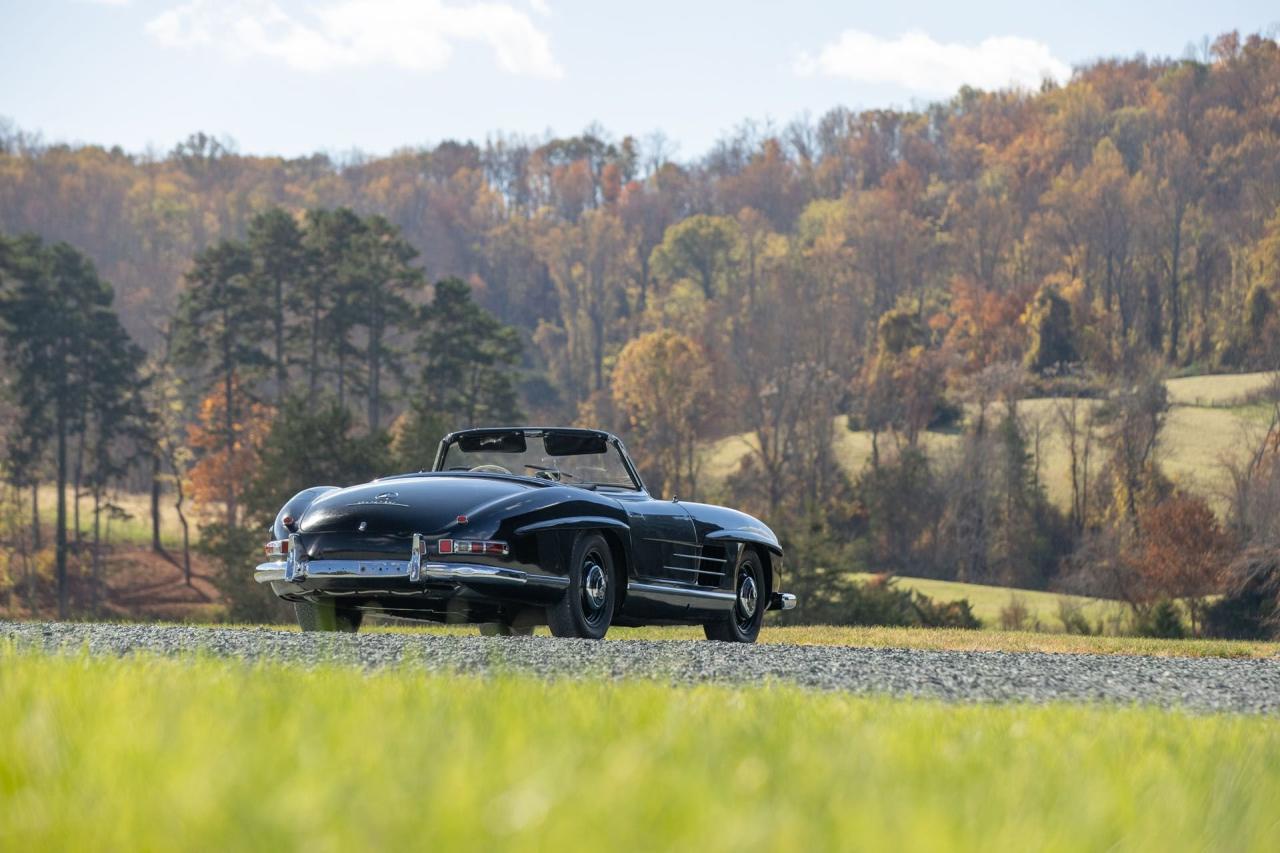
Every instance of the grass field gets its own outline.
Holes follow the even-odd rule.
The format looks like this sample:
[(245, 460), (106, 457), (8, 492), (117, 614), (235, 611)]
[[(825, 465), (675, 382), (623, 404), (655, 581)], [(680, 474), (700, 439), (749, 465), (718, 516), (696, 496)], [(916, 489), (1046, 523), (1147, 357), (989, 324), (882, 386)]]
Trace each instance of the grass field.
[[(1041, 630), (1060, 631), (1065, 629), (1059, 615), (1059, 604), (1064, 601), (1076, 605), (1091, 624), (1106, 623), (1119, 615), (1124, 607), (1118, 602), (1102, 599), (1033, 590), (900, 576), (895, 576), (896, 584), (902, 588), (915, 590), (940, 602), (964, 598), (968, 599), (976, 616), (988, 627), (999, 627), (1001, 610), (1009, 606), (1014, 596), (1026, 607), (1032, 624), (1038, 623)], [(853, 578), (864, 582), (874, 578), (870, 573), (854, 573)]]
[(1272, 719), (1124, 708), (956, 705), (811, 693), (791, 688), (672, 688), (648, 682), (544, 682), (515, 677), (486, 679), (329, 667), (252, 666), (231, 661), (51, 657), (0, 650), (0, 849), (476, 849), (595, 850), (600, 848), (710, 850), (911, 849), (915, 850), (1034, 849), (1273, 849), (1280, 826), (1280, 725)]
[[(1182, 486), (1202, 492), (1220, 507), (1230, 481), (1223, 464), (1246, 450), (1265, 426), (1270, 408), (1250, 401), (1267, 387), (1275, 374), (1254, 373), (1237, 375), (1211, 375), (1168, 380), (1171, 407), (1161, 439), (1160, 458), (1167, 474)], [(1069, 454), (1055, 411), (1066, 401), (1050, 398), (1021, 400), (1018, 409), (1028, 424), (1032, 437), (1039, 431), (1039, 473), (1050, 499), (1060, 506), (1067, 506), (1071, 496)], [(721, 482), (737, 468), (743, 456), (751, 452), (753, 439), (749, 434), (738, 434), (709, 443), (702, 454), (704, 482), (709, 494), (715, 495)], [(849, 475), (856, 476), (869, 461), (871, 449), (870, 433), (848, 430), (846, 416), (836, 418), (835, 451)], [(921, 439), (930, 454), (941, 454), (958, 445), (959, 435), (954, 431), (925, 433)], [(1104, 454), (1096, 446), (1092, 465), (1100, 465)], [(1080, 401), (1084, 410), (1097, 405), (1097, 401)]]
[[(105, 512), (102, 518), (102, 534), (105, 541), (116, 544), (145, 545), (151, 542), (151, 512), (149, 495), (123, 492), (110, 494), (106, 500), (118, 507), (128, 517), (117, 517), (109, 521)], [(182, 536), (180, 521), (170, 495), (166, 494), (161, 501), (161, 540), (166, 548), (181, 548)], [(56, 513), (57, 490), (49, 484), (39, 491), (40, 512), (46, 524), (52, 524)], [(80, 527), (84, 537), (93, 537), (93, 505), (91, 497), (83, 494), (80, 500)], [(209, 520), (188, 500), (184, 508), (190, 527), (192, 542), (196, 541), (199, 522)], [(67, 500), (68, 526), (73, 530), (75, 491), (69, 487), (66, 492)], [(26, 513), (30, 511), (29, 495), (25, 495)]]

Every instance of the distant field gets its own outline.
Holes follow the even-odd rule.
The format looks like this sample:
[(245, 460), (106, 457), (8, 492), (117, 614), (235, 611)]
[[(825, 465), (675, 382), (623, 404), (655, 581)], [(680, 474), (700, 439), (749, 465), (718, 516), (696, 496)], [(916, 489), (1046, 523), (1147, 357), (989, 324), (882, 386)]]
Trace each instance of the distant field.
[[(1161, 440), (1160, 457), (1166, 473), (1183, 486), (1201, 492), (1220, 508), (1230, 482), (1223, 462), (1236, 458), (1258, 439), (1271, 411), (1267, 406), (1249, 402), (1250, 396), (1267, 388), (1275, 373), (1257, 373), (1236, 375), (1213, 375), (1168, 380), (1172, 405)], [(1060, 506), (1068, 506), (1071, 494), (1069, 451), (1056, 412), (1068, 402), (1050, 397), (1019, 401), (1019, 411), (1029, 424), (1033, 454), (1038, 431), (1038, 472), (1051, 500)], [(704, 480), (708, 493), (715, 494), (723, 480), (737, 469), (742, 458), (753, 451), (754, 439), (746, 433), (723, 438), (708, 444), (702, 455)], [(871, 441), (869, 432), (848, 430), (846, 416), (836, 418), (836, 454), (847, 472), (855, 477), (870, 460)], [(929, 432), (922, 437), (925, 448), (934, 454), (944, 454), (960, 442), (955, 432)], [(1095, 444), (1092, 465), (1100, 465), (1104, 455)], [(1079, 401), (1083, 412), (1096, 405), (1098, 401)]]
[(1171, 379), (1166, 382), (1171, 402), (1177, 405), (1216, 406), (1238, 405), (1247, 401), (1250, 396), (1263, 391), (1274, 381), (1276, 374), (1272, 372), (1257, 372), (1244, 374), (1218, 374)]
[(11, 849), (533, 849), (807, 850), (812, 849), (1273, 849), (1280, 789), (1280, 729), (1272, 719), (1102, 707), (947, 704), (808, 692), (793, 688), (678, 687), (648, 682), (542, 681), (509, 676), (484, 678), (336, 667), (251, 666), (233, 661), (49, 657), (0, 649), (0, 847)]
[[(1059, 617), (1059, 603), (1064, 600), (1079, 606), (1083, 615), (1093, 624), (1106, 621), (1117, 614), (1123, 607), (1120, 603), (1103, 599), (1005, 587), (899, 576), (894, 577), (901, 588), (912, 589), (940, 601), (968, 598), (974, 613), (987, 627), (996, 628), (1000, 626), (1000, 611), (1010, 605), (1015, 595), (1027, 609), (1032, 622), (1038, 621), (1042, 630), (1061, 631), (1064, 627)], [(860, 581), (869, 580), (874, 576), (856, 572), (853, 576)]]
[[(150, 495), (122, 492), (109, 495), (105, 501), (118, 506), (129, 517), (109, 519), (105, 509), (102, 518), (102, 534), (105, 541), (118, 544), (149, 544), (151, 540), (151, 514)], [(161, 502), (161, 539), (166, 548), (180, 548), (182, 539), (181, 525), (170, 495), (165, 494)], [(39, 492), (41, 515), (46, 524), (52, 524), (56, 513), (57, 491), (52, 485), (45, 485)], [(80, 528), (84, 536), (93, 537), (93, 504), (91, 496), (85, 495), (80, 498)], [(196, 541), (198, 524), (205, 519), (188, 499), (184, 508), (190, 527), (192, 542)], [(72, 488), (67, 488), (68, 527), (73, 529), (75, 496)], [(29, 512), (30, 504), (28, 496), (27, 507)]]

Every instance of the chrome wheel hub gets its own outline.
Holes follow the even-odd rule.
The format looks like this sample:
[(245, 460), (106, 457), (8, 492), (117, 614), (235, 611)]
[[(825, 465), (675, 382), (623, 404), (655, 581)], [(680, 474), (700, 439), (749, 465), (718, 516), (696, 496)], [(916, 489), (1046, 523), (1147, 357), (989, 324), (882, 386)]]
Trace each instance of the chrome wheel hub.
[(743, 616), (749, 619), (754, 616), (758, 603), (758, 593), (756, 583), (751, 575), (745, 573), (740, 580), (738, 592), (738, 606)]
[(585, 598), (588, 604), (594, 611), (603, 607), (607, 599), (608, 589), (608, 580), (606, 571), (594, 560), (590, 560), (586, 563), (583, 589)]

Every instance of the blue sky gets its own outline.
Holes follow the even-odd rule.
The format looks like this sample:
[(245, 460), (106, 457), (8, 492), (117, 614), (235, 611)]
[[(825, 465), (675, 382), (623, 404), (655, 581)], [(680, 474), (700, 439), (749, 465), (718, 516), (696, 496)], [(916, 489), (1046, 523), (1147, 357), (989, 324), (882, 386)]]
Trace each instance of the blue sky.
[(963, 82), (990, 87), (1068, 75), (1073, 65), (1109, 55), (1177, 56), (1224, 30), (1273, 31), (1280, 22), (1280, 5), (1260, 2), (1077, 2), (746, 2), (645, 0), (619, 4), (576, 0), (0, 0), (0, 115), (52, 141), (91, 142), (164, 151), (194, 130), (232, 137), (244, 152), (296, 155), (314, 151), (375, 153), (452, 138), (481, 140), (494, 132), (571, 134), (597, 121), (614, 135), (664, 133), (682, 158), (696, 157), (745, 118), (782, 124), (806, 112), (815, 117), (832, 107), (908, 106), (945, 96)]

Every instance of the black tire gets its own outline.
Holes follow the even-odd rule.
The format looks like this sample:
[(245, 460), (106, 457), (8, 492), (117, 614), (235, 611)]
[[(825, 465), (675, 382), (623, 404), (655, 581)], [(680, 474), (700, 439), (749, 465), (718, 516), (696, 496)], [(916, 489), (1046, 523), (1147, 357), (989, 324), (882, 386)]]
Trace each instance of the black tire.
[(722, 618), (704, 624), (706, 639), (723, 642), (754, 643), (758, 637), (768, 600), (763, 567), (759, 554), (750, 548), (744, 548), (738, 562), (734, 576), (735, 602), (733, 608)]
[(555, 604), (547, 608), (547, 621), (553, 636), (567, 638), (603, 639), (610, 625), (618, 598), (618, 580), (608, 543), (600, 533), (584, 532), (578, 536), (571, 553), (569, 569), (569, 585), (563, 597)]
[(339, 607), (332, 601), (311, 602), (307, 601), (294, 602), (295, 613), (301, 630), (305, 632), (321, 631), (354, 633), (358, 631), (363, 621), (363, 611), (347, 607)]

